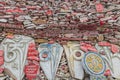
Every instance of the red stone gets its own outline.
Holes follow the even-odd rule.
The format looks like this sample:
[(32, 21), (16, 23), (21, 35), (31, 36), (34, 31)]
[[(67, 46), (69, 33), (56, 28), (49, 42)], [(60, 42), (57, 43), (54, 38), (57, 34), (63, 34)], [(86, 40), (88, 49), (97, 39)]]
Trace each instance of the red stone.
[(0, 57), (0, 66), (4, 64), (4, 57)]
[(40, 66), (32, 64), (30, 65), (26, 65), (24, 69), (24, 71), (26, 75), (26, 77), (30, 80), (34, 79), (34, 77), (35, 79), (38, 73), (39, 67)]
[(34, 60), (38, 61), (41, 60), (37, 57), (35, 56), (31, 56), (26, 58), (29, 60)]
[(117, 46), (113, 44), (111, 44), (111, 51), (114, 53), (118, 53), (119, 51), (119, 50), (118, 46)]
[(97, 12), (103, 12), (104, 7), (103, 6), (101, 3), (97, 3), (99, 4), (96, 4), (96, 8)]
[(31, 50), (30, 52), (29, 50), (27, 55), (28, 57), (31, 56), (37, 56), (39, 54), (37, 50)]
[(48, 15), (52, 15), (52, 10), (49, 10), (45, 13)]
[(89, 47), (88, 50), (91, 51), (96, 52), (98, 51), (94, 48), (96, 47), (91, 46), (93, 47)]
[(0, 68), (0, 75), (4, 70), (4, 68)]
[(112, 45), (108, 42), (99, 42), (99, 44), (98, 42), (99, 46), (110, 46)]
[(30, 48), (34, 48), (35, 47), (35, 43), (30, 43), (29, 46)]
[(82, 46), (80, 46), (80, 49), (84, 51), (84, 52), (88, 52), (88, 49), (86, 47)]
[(104, 25), (106, 23), (104, 21), (100, 21), (100, 25)]
[(109, 69), (105, 71), (104, 75), (106, 76), (110, 76), (111, 74), (110, 70)]
[(3, 50), (0, 50), (0, 56), (3, 56), (4, 53)]

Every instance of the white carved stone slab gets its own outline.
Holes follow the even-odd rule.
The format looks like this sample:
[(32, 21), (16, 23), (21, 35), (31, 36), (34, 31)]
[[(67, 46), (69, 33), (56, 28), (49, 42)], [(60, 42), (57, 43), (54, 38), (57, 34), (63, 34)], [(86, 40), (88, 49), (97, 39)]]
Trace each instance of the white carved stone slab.
[(106, 46), (102, 47), (97, 44), (96, 43), (96, 47), (100, 54), (101, 51), (104, 51), (105, 53), (105, 55), (101, 55), (104, 59), (106, 63), (107, 68), (109, 68), (111, 72), (111, 75), (117, 79), (120, 79), (120, 67), (119, 69), (120, 63), (120, 53), (117, 53), (113, 54), (110, 49), (110, 48)]
[(70, 70), (71, 76), (77, 79), (83, 79), (84, 75), (83, 67), (82, 66), (81, 59), (83, 58), (84, 52), (80, 50), (80, 46), (79, 43), (69, 42), (68, 41), (67, 45), (63, 45), (63, 47), (64, 47), (68, 62), (68, 65)]
[(113, 68), (113, 72), (111, 73), (113, 77), (117, 78), (115, 79), (120, 79), (120, 67), (119, 69), (120, 63), (120, 54), (112, 56), (112, 60), (113, 66), (112, 64)]
[(4, 52), (4, 62), (5, 72), (15, 79), (18, 80), (22, 80), (23, 76), (24, 76), (24, 72), (23, 72), (26, 59), (27, 55), (27, 54), (29, 43), (33, 42), (35, 41), (31, 38), (26, 36), (18, 35), (14, 35), (14, 38), (5, 38), (1, 44), (1, 46)]
[(40, 44), (38, 48), (40, 60), (40, 65), (44, 72), (48, 80), (55, 80), (56, 73), (58, 68), (59, 64), (63, 51), (63, 49), (61, 45), (57, 43), (50, 44), (48, 43), (42, 43), (44, 44)]

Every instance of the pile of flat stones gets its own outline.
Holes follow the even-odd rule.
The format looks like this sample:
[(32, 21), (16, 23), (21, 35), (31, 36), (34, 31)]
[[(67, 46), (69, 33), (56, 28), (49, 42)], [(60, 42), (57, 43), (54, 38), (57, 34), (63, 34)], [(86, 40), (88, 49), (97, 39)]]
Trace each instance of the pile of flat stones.
[[(107, 41), (109, 42), (120, 46), (120, 0), (0, 0), (0, 42), (7, 36), (5, 35), (17, 34), (26, 35), (34, 38), (36, 42), (37, 43), (46, 42), (50, 40), (48, 39), (52, 39), (56, 41), (61, 44), (68, 41), (86, 41), (91, 43), (94, 44), (99, 41)], [(65, 53), (63, 53), (58, 70), (56, 76), (56, 80), (74, 80), (71, 76), (69, 71), (68, 64), (66, 58)], [(43, 71), (41, 70), (40, 74), (41, 80), (47, 80)], [(13, 80), (8, 76), (9, 78), (6, 80)], [(87, 80), (88, 76), (86, 76), (85, 80)]]
[[(43, 29), (51, 25), (52, 24), (62, 25), (63, 24), (82, 24), (80, 23), (89, 24), (95, 23), (98, 25), (108, 24), (111, 26), (119, 26), (120, 24), (120, 1), (118, 0), (80, 0), (0, 0), (0, 26), (1, 24), (4, 28), (7, 25), (3, 25), (2, 24), (6, 23), (10, 23), (8, 25), (12, 24), (23, 25), (20, 27), (24, 27), (26, 29), (32, 29), (30, 28), (39, 29)], [(16, 27), (17, 29), (17, 26)]]

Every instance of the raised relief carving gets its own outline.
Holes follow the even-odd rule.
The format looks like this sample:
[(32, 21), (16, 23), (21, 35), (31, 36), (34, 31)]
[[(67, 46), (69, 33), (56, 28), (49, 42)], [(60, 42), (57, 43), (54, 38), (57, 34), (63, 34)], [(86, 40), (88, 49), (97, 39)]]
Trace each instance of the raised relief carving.
[(93, 43), (89, 42), (80, 42), (80, 48), (84, 53), (84, 57), (82, 59), (82, 65), (85, 70), (90, 76), (90, 80), (96, 80), (100, 79), (101, 80), (105, 80), (106, 78), (104, 75), (105, 69), (106, 67), (102, 57), (96, 52), (98, 52)]
[(85, 70), (89, 75), (90, 73), (90, 80), (99, 80), (97, 79), (101, 80), (105, 80), (104, 71), (105, 73), (106, 68), (105, 63), (103, 59), (98, 53), (94, 52), (89, 52), (85, 53), (85, 54), (82, 60), (83, 66)]
[(57, 43), (44, 43), (40, 44), (38, 48), (40, 60), (40, 65), (44, 72), (48, 80), (55, 80), (56, 72), (61, 58), (63, 51), (63, 49), (61, 45)]
[(100, 43), (96, 44), (96, 48), (97, 48), (100, 54), (101, 54), (105, 61), (107, 66), (107, 70), (110, 70), (108, 75), (111, 75), (117, 79), (120, 79), (119, 75), (120, 77), (120, 70), (118, 66), (120, 66), (120, 61), (119, 48), (117, 45), (112, 44), (108, 42), (98, 42)]
[(72, 77), (76, 78), (77, 79), (83, 79), (84, 75), (84, 73), (81, 61), (84, 55), (84, 53), (81, 49), (80, 51), (80, 44), (75, 42), (68, 42), (67, 45), (63, 45), (63, 47), (64, 47), (67, 58), (70, 71)]
[(5, 72), (13, 78), (17, 80), (22, 80), (23, 76), (24, 76), (24, 72), (23, 72), (26, 59), (27, 56), (28, 46), (30, 42), (34, 42), (35, 41), (31, 38), (26, 36), (18, 35), (13, 35), (13, 37), (9, 38), (9, 37), (4, 39), (2, 43), (1, 42), (1, 46), (4, 52), (4, 62)]

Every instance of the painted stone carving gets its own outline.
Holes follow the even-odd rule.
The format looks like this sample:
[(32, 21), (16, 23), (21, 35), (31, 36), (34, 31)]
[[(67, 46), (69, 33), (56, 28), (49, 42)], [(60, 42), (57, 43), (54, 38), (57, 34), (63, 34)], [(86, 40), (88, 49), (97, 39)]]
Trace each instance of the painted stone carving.
[(108, 69), (110, 69), (110, 72), (112, 76), (118, 79), (120, 79), (120, 70), (118, 66), (120, 66), (120, 61), (119, 48), (117, 45), (111, 44), (108, 42), (98, 42), (100, 43), (96, 44), (96, 48), (97, 48), (100, 54), (101, 54), (105, 61)]
[(102, 58), (103, 57), (100, 57), (97, 53), (91, 52), (87, 52), (89, 53), (86, 53), (83, 59), (83, 64), (85, 69), (89, 74), (94, 75), (100, 75), (104, 73), (105, 69), (105, 64)]
[(4, 54), (3, 50), (0, 50), (0, 66), (4, 64)]
[[(3, 74), (4, 68), (3, 63), (4, 65), (4, 52), (1, 48), (0, 50), (0, 74)], [(4, 78), (5, 77), (0, 77), (0, 80), (3, 80)]]
[(39, 65), (31, 64), (29, 64), (25, 66), (25, 70), (24, 71), (26, 75), (27, 79), (28, 80), (32, 80), (36, 78), (38, 73), (39, 67)]
[(67, 45), (63, 45), (66, 55), (68, 62), (69, 67), (72, 78), (73, 77), (77, 79), (83, 79), (84, 75), (84, 73), (81, 61), (84, 55), (84, 53), (81, 49), (80, 51), (80, 44), (75, 42), (68, 42)]
[(56, 73), (61, 57), (63, 52), (63, 48), (60, 44), (56, 43), (44, 43), (40, 44), (38, 48), (40, 60), (40, 65), (44, 72), (48, 80), (55, 80)]
[(101, 77), (96, 76), (98, 77), (94, 76), (90, 76), (90, 80), (109, 80), (104, 76), (99, 76)]
[(24, 75), (24, 70), (25, 62), (27, 57), (28, 47), (31, 42), (33, 42), (35, 41), (31, 38), (26, 36), (20, 35), (13, 35), (12, 37), (8, 37), (3, 40), (1, 44), (1, 47), (4, 52), (4, 66), (5, 70), (4, 71), (10, 76), (14, 79), (17, 80), (22, 80), (22, 79)]
[(99, 80), (97, 79), (103, 80), (104, 74), (104, 73), (106, 69), (105, 63), (103, 59), (98, 53), (92, 52), (87, 52), (86, 54), (85, 52), (84, 58), (82, 60), (83, 66), (85, 70), (89, 75), (90, 73), (91, 79), (92, 80)]
[(29, 44), (27, 56), (27, 66), (26, 64), (24, 70), (27, 80), (31, 80), (36, 79), (39, 74), (39, 64), (38, 51), (36, 49), (35, 42), (34, 44), (33, 42)]

